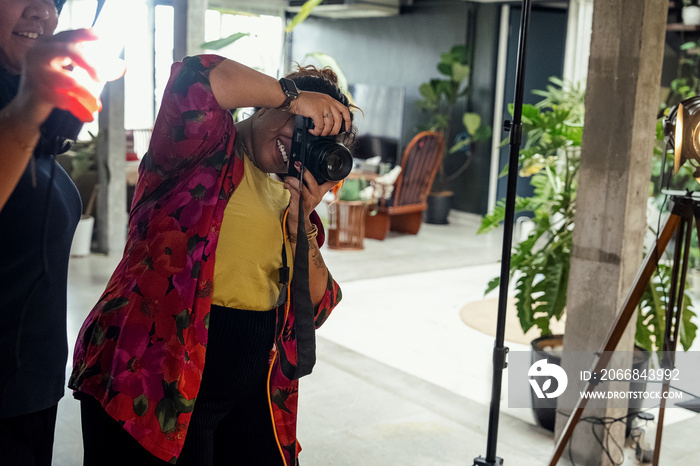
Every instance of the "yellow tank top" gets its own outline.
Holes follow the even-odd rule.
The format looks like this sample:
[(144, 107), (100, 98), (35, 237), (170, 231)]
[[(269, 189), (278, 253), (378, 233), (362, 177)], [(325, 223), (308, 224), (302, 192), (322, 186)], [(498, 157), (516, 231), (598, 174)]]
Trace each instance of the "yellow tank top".
[[(244, 176), (225, 208), (215, 259), (212, 304), (222, 306), (247, 310), (266, 311), (275, 307), (280, 294), (279, 269), (282, 265), (282, 242), (284, 238), (282, 227), (283, 215), (291, 197), (281, 181), (274, 180), (255, 166), (248, 158), (244, 156)], [(289, 242), (285, 240), (288, 267), (292, 267), (292, 256)]]

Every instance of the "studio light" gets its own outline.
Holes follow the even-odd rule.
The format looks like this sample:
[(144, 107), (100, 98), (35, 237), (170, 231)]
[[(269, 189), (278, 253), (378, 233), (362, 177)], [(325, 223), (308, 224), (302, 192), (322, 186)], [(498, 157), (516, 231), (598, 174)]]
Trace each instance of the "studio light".
[(673, 148), (674, 158), (674, 173), (677, 173), (682, 165), (687, 162), (694, 168), (694, 176), (699, 183), (700, 181), (700, 96), (696, 96), (685, 100), (673, 108), (671, 110), (664, 121), (664, 133), (670, 146)]

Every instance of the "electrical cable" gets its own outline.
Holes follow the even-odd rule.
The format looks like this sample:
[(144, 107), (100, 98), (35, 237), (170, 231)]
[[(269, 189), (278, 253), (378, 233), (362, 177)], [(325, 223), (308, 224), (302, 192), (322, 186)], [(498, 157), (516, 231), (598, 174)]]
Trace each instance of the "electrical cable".
[(577, 466), (574, 460), (572, 451), (573, 437), (572, 437), (569, 442), (569, 446), (568, 451), (569, 459), (572, 465), (573, 466)]
[[(670, 139), (667, 139), (665, 147), (662, 157), (662, 161), (659, 192), (663, 192), (664, 184), (664, 178), (667, 173), (666, 168), (667, 156), (669, 151)], [(661, 226), (661, 218), (662, 214), (665, 210), (670, 197), (668, 194), (664, 195), (662, 203), (659, 209), (659, 214), (657, 218), (657, 227), (655, 233), (657, 245), (658, 243)], [(654, 251), (656, 266), (656, 272), (659, 277), (661, 277), (659, 264), (661, 259), (658, 255), (656, 247)], [(670, 187), (672, 168), (668, 172), (668, 176), (665, 182), (666, 190)], [(666, 289), (663, 285), (661, 289), (663, 296), (663, 301), (667, 303), (668, 301), (668, 297), (666, 293)]]
[[(614, 437), (610, 435), (610, 428), (617, 422), (621, 422), (628, 418), (637, 416), (641, 413), (653, 409), (661, 405), (658, 404), (651, 407), (638, 411), (631, 412), (617, 418), (589, 416), (581, 418), (580, 421), (591, 423), (591, 429), (595, 439), (612, 464), (616, 466), (622, 466), (624, 463), (624, 447), (620, 445)], [(610, 437), (623, 458), (621, 462), (616, 462), (612, 457), (609, 442)], [(569, 459), (573, 466), (576, 466), (573, 456), (572, 449), (573, 437), (569, 442)], [(598, 425), (603, 427), (605, 434), (604, 439), (599, 436), (595, 429)], [(557, 408), (557, 412), (568, 416), (569, 414)], [(639, 443), (639, 438), (636, 438), (637, 444)]]
[[(637, 417), (642, 413), (658, 408), (660, 403), (638, 411), (634, 411), (618, 418), (589, 416), (579, 419), (582, 421), (591, 423), (592, 432), (597, 442), (612, 464), (616, 466), (621, 466), (624, 462), (624, 448), (610, 434), (610, 429), (614, 423), (622, 421), (632, 417)], [(622, 462), (615, 462), (612, 457), (608, 442), (610, 437), (620, 452), (623, 458)], [(634, 435), (634, 430), (629, 434), (634, 443), (635, 451), (639, 447), (639, 443), (641, 438), (641, 433)], [(672, 385), (668, 387), (694, 397), (700, 399), (700, 395), (688, 391)], [(573, 456), (572, 449), (573, 438), (569, 441), (568, 455), (572, 466), (576, 466)], [(595, 430), (595, 425), (602, 425), (606, 435), (602, 440)], [(647, 381), (647, 383), (658, 384), (664, 383), (661, 381)], [(557, 409), (558, 413), (568, 416), (570, 415), (562, 410)], [(643, 427), (649, 422), (646, 418)]]

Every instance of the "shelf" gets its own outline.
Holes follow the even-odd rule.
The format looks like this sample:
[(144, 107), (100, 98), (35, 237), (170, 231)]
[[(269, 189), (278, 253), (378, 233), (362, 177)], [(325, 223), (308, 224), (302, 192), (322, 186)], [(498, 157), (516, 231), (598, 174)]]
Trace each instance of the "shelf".
[(667, 31), (679, 31), (696, 32), (700, 32), (700, 25), (687, 25), (680, 23), (670, 23), (668, 24), (667, 25)]

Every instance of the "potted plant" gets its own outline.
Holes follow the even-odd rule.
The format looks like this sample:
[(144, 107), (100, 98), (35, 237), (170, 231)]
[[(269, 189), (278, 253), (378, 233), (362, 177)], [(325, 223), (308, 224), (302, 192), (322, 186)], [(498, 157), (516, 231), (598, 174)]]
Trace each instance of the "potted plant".
[[(422, 84), (419, 89), (422, 98), (418, 102), (419, 108), (429, 116), (429, 123), (418, 129), (441, 132), (445, 141), (455, 141), (444, 154), (429, 195), (425, 221), (429, 223), (442, 224), (447, 223), (447, 215), (451, 207), (451, 200), (453, 193), (449, 184), (467, 168), (471, 160), (471, 151), (474, 142), (492, 137), (490, 127), (481, 124), (480, 115), (473, 113), (465, 113), (461, 116), (464, 129), (453, 137), (453, 117), (461, 99), (466, 98), (469, 88), (470, 66), (469, 68), (470, 53), (466, 45), (455, 45), (446, 53), (441, 54), (441, 59), (437, 66), (438, 71), (446, 78), (436, 78)], [(450, 155), (460, 155), (463, 162), (449, 174), (447, 164), (452, 162)]]
[[(511, 277), (515, 278), (515, 295), (517, 314), (524, 333), (533, 327), (539, 328), (542, 337), (532, 342), (533, 353), (556, 362), (557, 354), (546, 348), (560, 346), (563, 336), (552, 334), (550, 327), (552, 319), (560, 320), (565, 312), (573, 234), (584, 111), (584, 91), (578, 86), (566, 83), (556, 78), (550, 78), (551, 83), (545, 91), (533, 91), (545, 98), (536, 105), (524, 105), (522, 110), (523, 134), (528, 138), (519, 156), (520, 176), (529, 176), (534, 189), (533, 196), (516, 198), (516, 211), (532, 213), (533, 228), (528, 237), (516, 246), (511, 257)], [(637, 346), (648, 352), (658, 350), (663, 337), (665, 310), (663, 290), (668, 288), (670, 272), (667, 266), (662, 264), (654, 275), (640, 302), (635, 340)], [(695, 336), (697, 328), (691, 321), (694, 316), (691, 299), (686, 293), (681, 331), (681, 344), (687, 351)], [(504, 201), (500, 201), (493, 213), (484, 217), (478, 233), (492, 230), (504, 220), (505, 212)], [(539, 411), (540, 405), (535, 405), (535, 415), (540, 425), (553, 429), (554, 406), (544, 406), (545, 412)], [(486, 294), (500, 285), (498, 276), (488, 284)]]

